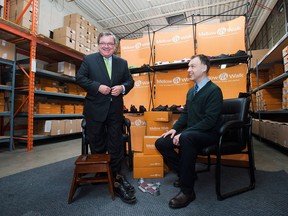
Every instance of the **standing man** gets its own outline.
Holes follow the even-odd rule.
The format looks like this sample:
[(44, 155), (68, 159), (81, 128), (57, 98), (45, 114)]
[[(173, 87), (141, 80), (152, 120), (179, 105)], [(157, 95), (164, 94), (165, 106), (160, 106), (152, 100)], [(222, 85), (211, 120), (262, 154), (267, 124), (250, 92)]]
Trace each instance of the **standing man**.
[(98, 37), (98, 44), (99, 52), (85, 56), (80, 68), (76, 76), (76, 81), (81, 87), (87, 91), (84, 107), (84, 117), (86, 121), (86, 132), (88, 141), (90, 146), (90, 150), (92, 154), (100, 154), (109, 153), (111, 156), (111, 167), (115, 181), (114, 187), (116, 195), (120, 196), (123, 201), (129, 203), (135, 203), (136, 199), (134, 195), (134, 188), (121, 173), (121, 165), (124, 154), (123, 149), (122, 133), (123, 117), (123, 96), (128, 93), (134, 86), (134, 81), (129, 71), (127, 61), (113, 54), (117, 47), (117, 40), (114, 34), (110, 32), (101, 32)]
[[(219, 135), (218, 137), (217, 131), (221, 124), (220, 117), (223, 100), (222, 91), (218, 86), (208, 79), (207, 74), (210, 68), (210, 62), (207, 56), (201, 55), (194, 55), (189, 63), (188, 73), (190, 78), (195, 84), (188, 92), (186, 96), (186, 105), (183, 112), (172, 128), (172, 129), (162, 135), (155, 143), (156, 147), (163, 157), (168, 166), (178, 174), (179, 179), (174, 182), (174, 187), (180, 187), (180, 191), (175, 197), (170, 200), (169, 205), (170, 208), (180, 208), (185, 207), (195, 199), (196, 197), (194, 190), (195, 172), (195, 166), (198, 153), (201, 149), (218, 143)], [(179, 154), (174, 150), (177, 148), (179, 149)]]

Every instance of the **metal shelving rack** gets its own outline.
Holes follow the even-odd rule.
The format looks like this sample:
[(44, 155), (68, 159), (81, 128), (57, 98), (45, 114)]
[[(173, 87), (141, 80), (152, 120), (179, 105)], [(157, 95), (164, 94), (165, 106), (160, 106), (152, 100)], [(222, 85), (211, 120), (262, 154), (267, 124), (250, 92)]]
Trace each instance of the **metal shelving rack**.
[[(14, 97), (15, 77), (15, 71), (16, 63), (14, 60), (13, 62), (0, 59), (0, 65), (10, 66), (12, 71), (12, 76), (11, 85), (0, 85), (0, 91), (7, 91), (11, 92), (11, 96), (9, 106), (9, 111), (1, 112), (0, 113), (0, 117), (2, 118), (7, 117), (9, 118), (5, 125), (3, 123), (1, 130), (0, 143), (4, 143), (8, 142), (9, 144), (9, 150), (11, 151), (13, 148), (14, 143), (13, 139), (14, 119)], [(9, 125), (9, 136), (2, 136), (3, 133), (4, 135), (5, 130)]]
[[(265, 73), (265, 71), (264, 72), (260, 72), (260, 69), (263, 70), (267, 70), (272, 66), (275, 64), (283, 64), (282, 50), (288, 45), (288, 33), (286, 33), (269, 51), (256, 65), (254, 69), (256, 72), (256, 76), (258, 80), (259, 74), (259, 73)], [(255, 94), (259, 90), (267, 88), (273, 85), (281, 85), (284, 79), (288, 78), (288, 73), (286, 72), (276, 77), (261, 85), (256, 88), (251, 90), (251, 94)], [(282, 120), (288, 120), (286, 116), (287, 116), (288, 112), (287, 110), (277, 110), (273, 111), (258, 111), (254, 113), (257, 114), (259, 119), (261, 119), (264, 115), (269, 117), (270, 115), (277, 116), (286, 117), (286, 118)]]
[[(29, 71), (27, 72), (22, 68), (22, 72), (26, 75), (29, 80), (29, 86), (25, 89), (28, 93), (27, 99), (28, 103), (27, 122), (28, 124), (27, 137), (14, 137), (15, 140), (22, 140), (27, 141), (27, 151), (31, 151), (33, 148), (33, 142), (34, 136), (33, 134), (34, 118), (41, 118), (38, 115), (34, 114), (34, 98), (35, 94), (45, 94), (34, 90), (35, 76), (38, 72), (36, 68), (36, 57), (44, 61), (50, 62), (67, 61), (76, 65), (76, 67), (80, 65), (83, 59), (84, 54), (55, 42), (51, 39), (37, 33), (38, 13), (39, 0), (30, 0), (16, 22), (21, 20), (21, 18), (30, 5), (32, 6), (32, 22), (31, 29), (27, 29), (7, 20), (9, 16), (9, 4), (10, 0), (4, 0), (4, 19), (0, 18), (0, 32), (1, 38), (16, 45), (16, 52), (24, 55), (29, 56)], [(14, 116), (22, 115), (16, 111)], [(64, 115), (58, 116), (52, 116), (55, 117), (68, 117)], [(80, 115), (73, 115), (73, 117), (80, 117)], [(64, 95), (56, 95), (60, 97)], [(46, 118), (48, 116), (40, 116)], [(40, 74), (44, 72), (39, 72)]]

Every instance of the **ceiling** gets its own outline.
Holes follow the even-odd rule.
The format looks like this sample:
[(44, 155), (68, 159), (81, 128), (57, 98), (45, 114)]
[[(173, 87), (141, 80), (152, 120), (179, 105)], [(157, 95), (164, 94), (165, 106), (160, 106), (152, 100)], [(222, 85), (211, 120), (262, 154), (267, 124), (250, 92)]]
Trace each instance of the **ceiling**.
[[(207, 21), (212, 21), (217, 19), (221, 22), (230, 20), (246, 14), (248, 18), (248, 27), (251, 43), (254, 40), (261, 27), (277, 2), (277, 0), (120, 0), (96, 0), (92, 1), (82, 0), (66, 0), (66, 1), (75, 3), (79, 8), (98, 23), (105, 30), (110, 30), (119, 38), (141, 37), (142, 33), (146, 31), (156, 31), (171, 26), (177, 27), (187, 25), (192, 23), (197, 23)], [(178, 22), (173, 16), (179, 17), (183, 19)], [(169, 16), (173, 24), (168, 22)]]

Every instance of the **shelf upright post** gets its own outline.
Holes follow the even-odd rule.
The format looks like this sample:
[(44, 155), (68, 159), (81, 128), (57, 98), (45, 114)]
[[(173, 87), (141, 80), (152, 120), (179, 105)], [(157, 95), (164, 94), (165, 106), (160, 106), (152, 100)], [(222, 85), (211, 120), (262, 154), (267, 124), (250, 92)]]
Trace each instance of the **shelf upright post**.
[(28, 120), (27, 141), (27, 150), (28, 152), (32, 150), (33, 148), (33, 136), (34, 116), (34, 90), (35, 84), (36, 60), (36, 54), (37, 38), (37, 34), (38, 14), (38, 0), (31, 0), (32, 6), (32, 22), (31, 31), (32, 37), (30, 43), (30, 55), (29, 82), (28, 105)]

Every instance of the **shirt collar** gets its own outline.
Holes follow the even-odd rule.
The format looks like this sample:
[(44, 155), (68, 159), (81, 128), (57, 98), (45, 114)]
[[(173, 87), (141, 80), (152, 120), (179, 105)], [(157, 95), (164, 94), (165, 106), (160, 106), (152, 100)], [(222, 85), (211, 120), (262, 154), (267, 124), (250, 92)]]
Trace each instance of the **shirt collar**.
[(198, 87), (198, 91), (208, 83), (209, 81), (208, 77), (204, 78), (201, 82), (197, 83), (199, 88)]

